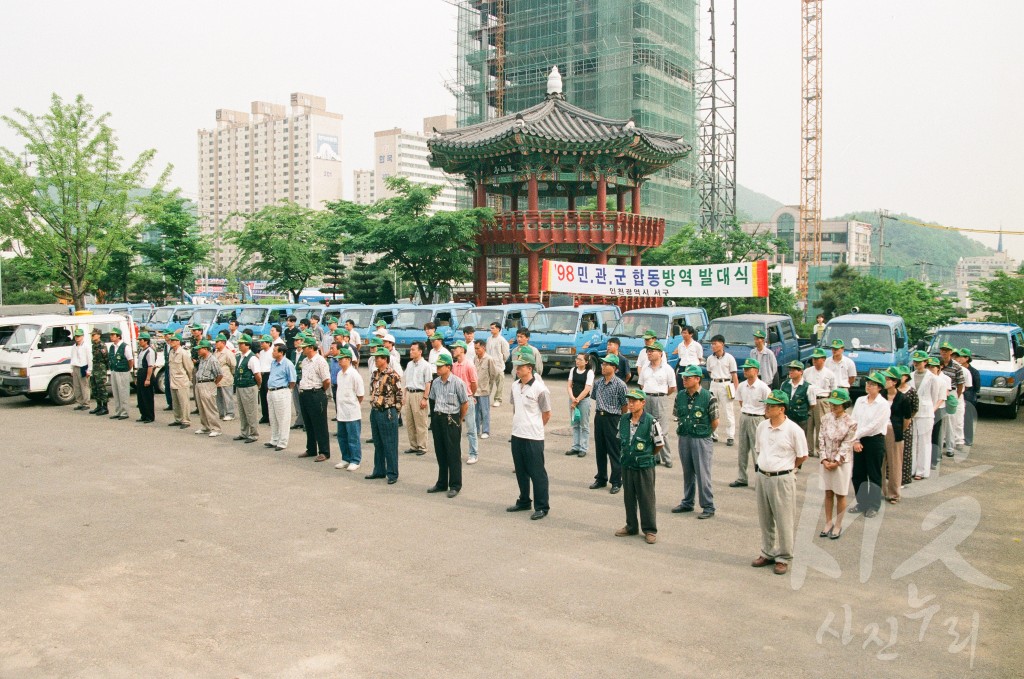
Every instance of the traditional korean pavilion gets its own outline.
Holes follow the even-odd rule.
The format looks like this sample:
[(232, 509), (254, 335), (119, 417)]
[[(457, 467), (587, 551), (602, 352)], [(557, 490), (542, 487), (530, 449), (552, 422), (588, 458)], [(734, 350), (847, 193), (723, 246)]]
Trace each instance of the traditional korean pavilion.
[[(641, 187), (647, 177), (688, 155), (692, 147), (675, 136), (637, 128), (632, 120), (607, 119), (568, 103), (562, 92), (562, 81), (556, 66), (550, 73), (545, 101), (525, 110), (475, 125), (436, 133), (428, 142), (431, 164), (450, 174), (462, 174), (474, 193), (474, 207), (488, 206), (488, 195), (507, 195), (510, 209), (497, 212), (494, 224), (485, 226), (477, 238), (479, 253), (474, 264), (474, 294), (477, 305), (507, 301), (540, 301), (541, 258), (601, 264), (640, 264), (641, 253), (663, 243), (665, 219), (642, 215)], [(511, 257), (511, 296), (487, 298), (487, 261), (491, 257)], [(568, 209), (539, 209), (543, 197), (562, 198)], [(520, 256), (528, 260), (528, 277), (526, 295), (520, 289)], [(577, 204), (596, 196), (597, 211), (577, 211)], [(605, 211), (609, 195), (615, 196), (615, 211)]]

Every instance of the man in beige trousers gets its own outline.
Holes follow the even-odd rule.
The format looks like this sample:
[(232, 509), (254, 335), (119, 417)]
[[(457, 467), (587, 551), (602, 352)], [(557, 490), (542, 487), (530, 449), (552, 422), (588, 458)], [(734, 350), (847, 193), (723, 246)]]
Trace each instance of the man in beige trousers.
[(180, 334), (175, 334), (169, 338), (170, 350), (167, 361), (168, 365), (164, 368), (169, 371), (171, 395), (174, 414), (174, 421), (168, 425), (186, 429), (191, 426), (190, 417), (190, 392), (193, 385), (193, 376), (195, 368), (189, 352), (184, 349), (181, 344), (182, 338)]

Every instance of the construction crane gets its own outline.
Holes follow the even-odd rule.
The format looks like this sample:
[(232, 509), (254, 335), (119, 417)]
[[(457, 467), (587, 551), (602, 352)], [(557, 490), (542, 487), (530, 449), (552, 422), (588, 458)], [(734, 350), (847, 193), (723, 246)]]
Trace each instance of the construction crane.
[(804, 312), (806, 317), (807, 311), (810, 266), (821, 264), (821, 212), (822, 62), (822, 0), (800, 0), (802, 13), (802, 59), (801, 156), (801, 191), (798, 251), (798, 271), (797, 288), (798, 298), (804, 302)]

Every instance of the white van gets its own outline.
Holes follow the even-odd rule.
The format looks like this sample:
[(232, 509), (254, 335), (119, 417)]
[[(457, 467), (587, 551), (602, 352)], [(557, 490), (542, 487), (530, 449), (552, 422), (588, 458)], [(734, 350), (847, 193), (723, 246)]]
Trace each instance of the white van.
[(135, 346), (139, 329), (127, 314), (100, 314), (75, 316), (53, 315), (34, 316), (23, 320), (0, 348), (0, 387), (12, 394), (23, 394), (33, 400), (49, 399), (57, 405), (68, 405), (74, 401), (70, 362), (75, 330), (80, 327), (85, 331), (86, 343), (91, 344), (91, 333), (94, 326), (101, 330), (101, 339), (106, 343), (110, 342), (109, 331), (118, 326), (124, 334), (124, 340)]

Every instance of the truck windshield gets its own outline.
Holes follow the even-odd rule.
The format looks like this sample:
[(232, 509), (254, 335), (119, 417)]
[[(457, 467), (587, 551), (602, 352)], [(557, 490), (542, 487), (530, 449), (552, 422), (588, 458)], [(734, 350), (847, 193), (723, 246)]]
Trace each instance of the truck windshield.
[(938, 347), (944, 342), (949, 342), (957, 348), (967, 348), (971, 350), (973, 360), (1008, 361), (1012, 360), (1008, 335), (976, 332), (940, 332), (934, 338), (931, 347), (931, 352), (938, 355)]
[(756, 330), (765, 331), (765, 326), (763, 322), (753, 321), (724, 321), (712, 320), (704, 337), (709, 338), (719, 334), (724, 337), (726, 345), (735, 346), (754, 346), (753, 335)]
[(355, 328), (364, 328), (370, 325), (372, 317), (372, 310), (368, 308), (367, 309), (351, 310), (346, 311), (343, 317), (345, 321), (352, 319)]
[(183, 323), (189, 320), (194, 312), (194, 308), (186, 308), (175, 311), (173, 317), (173, 322), (179, 323)]
[(133, 308), (130, 313), (134, 321), (138, 323), (144, 323), (148, 321), (152, 313), (152, 309), (148, 308)]
[(827, 346), (837, 339), (842, 340), (847, 351), (862, 351), (882, 353), (891, 353), (893, 349), (893, 331), (889, 326), (853, 323), (837, 323), (827, 325), (821, 342), (821, 346)]
[(210, 323), (214, 320), (216, 313), (216, 309), (202, 309), (194, 311), (190, 320), (192, 324), (200, 324), (205, 325)]
[(265, 321), (267, 309), (250, 308), (248, 309), (243, 309), (238, 316), (238, 322), (240, 326), (245, 325), (262, 325)]
[(465, 313), (459, 322), (460, 327), (467, 327), (471, 326), (476, 330), (489, 330), (491, 323), (498, 323), (500, 327), (502, 324), (502, 311), (495, 309), (474, 309)]
[(416, 309), (414, 310), (404, 310), (399, 312), (395, 318), (394, 322), (391, 326), (392, 329), (420, 329), (428, 322), (432, 321), (434, 316), (434, 311), (429, 309)]
[(544, 333), (567, 334), (571, 335), (576, 333), (579, 319), (579, 313), (571, 311), (554, 311), (542, 310), (535, 315), (529, 326), (530, 332)]
[(34, 341), (40, 330), (40, 326), (36, 325), (26, 325), (24, 323), (16, 328), (2, 349), (19, 352), (26, 352)]
[(653, 314), (639, 314), (626, 313), (615, 327), (611, 334), (621, 338), (640, 338), (648, 330), (652, 330), (660, 338), (666, 338), (668, 327), (668, 320), (665, 316)]
[(167, 307), (156, 309), (155, 311), (149, 320), (149, 323), (154, 324), (162, 324), (170, 321), (174, 312), (173, 308)]
[(237, 318), (237, 313), (235, 309), (229, 309), (225, 310), (222, 310), (217, 314), (216, 319), (216, 323), (221, 324), (225, 324)]

